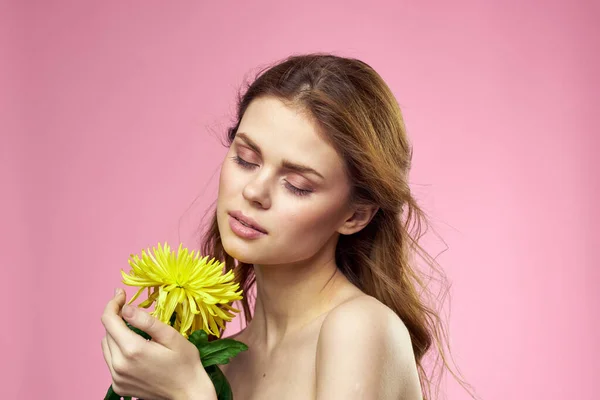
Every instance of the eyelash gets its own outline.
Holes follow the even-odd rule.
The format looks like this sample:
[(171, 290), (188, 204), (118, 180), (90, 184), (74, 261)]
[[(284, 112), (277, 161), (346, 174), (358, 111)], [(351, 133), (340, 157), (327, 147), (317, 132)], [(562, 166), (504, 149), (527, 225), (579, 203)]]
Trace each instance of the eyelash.
[[(305, 196), (311, 193), (313, 191), (300, 189), (292, 185), (288, 182), (286, 182), (286, 187), (295, 194), (299, 196)], [(234, 161), (235, 162), (241, 167), (245, 169), (252, 169), (255, 165), (244, 160), (240, 157), (236, 155), (236, 156), (231, 157)]]

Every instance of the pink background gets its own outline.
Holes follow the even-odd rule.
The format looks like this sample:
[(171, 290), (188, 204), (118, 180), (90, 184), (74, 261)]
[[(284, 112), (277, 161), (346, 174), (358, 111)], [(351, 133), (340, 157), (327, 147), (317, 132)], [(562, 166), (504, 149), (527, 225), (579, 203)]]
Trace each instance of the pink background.
[[(416, 152), (411, 184), (450, 249), (438, 258), (453, 282), (450, 327), (454, 355), (467, 379), (483, 399), (597, 399), (594, 388), (600, 378), (598, 264), (591, 258), (599, 243), (599, 143), (596, 119), (600, 89), (599, 5), (590, 1), (546, 1), (362, 2), (306, 0), (302, 2), (260, 1), (244, 2), (82, 1), (16, 1), (0, 4), (0, 127), (2, 132), (0, 222), (3, 263), (1, 350), (3, 398), (29, 399), (101, 398), (111, 380), (100, 351), (102, 309), (120, 282), (120, 268), (128, 270), (127, 257), (161, 241), (195, 246), (194, 228), (216, 195), (218, 166), (226, 151), (218, 142), (233, 112), (235, 92), (245, 75), (258, 66), (296, 52), (329, 51), (366, 60), (384, 77), (400, 101)], [(449, 379), (446, 391), (449, 399), (466, 399), (465, 393)], [(433, 254), (444, 248), (440, 240), (429, 240)]]

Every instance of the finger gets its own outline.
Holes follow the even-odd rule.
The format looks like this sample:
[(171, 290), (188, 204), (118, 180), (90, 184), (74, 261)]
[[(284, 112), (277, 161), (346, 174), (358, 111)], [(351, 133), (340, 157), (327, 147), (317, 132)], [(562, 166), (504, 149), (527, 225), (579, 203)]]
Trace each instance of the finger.
[(106, 336), (102, 339), (101, 343), (103, 354), (104, 359), (111, 374), (111, 376), (114, 376), (114, 371), (112, 365), (112, 360), (111, 351), (108, 344), (107, 338)]
[(153, 341), (159, 343), (168, 348), (172, 349), (181, 335), (173, 328), (141, 309), (127, 305), (123, 307), (122, 313), (123, 317), (128, 323), (137, 328), (142, 330), (150, 335)]
[(122, 307), (126, 301), (126, 295), (124, 291), (120, 288), (116, 288), (115, 293), (113, 297), (106, 305), (104, 310), (103, 315), (113, 315), (111, 314), (119, 315)]
[(121, 349), (115, 341), (113, 337), (107, 332), (105, 336), (106, 340), (107, 346), (109, 350), (111, 358), (111, 362), (113, 362), (120, 357), (121, 353)]
[[(109, 339), (107, 334), (102, 340), (102, 346), (104, 358), (109, 370), (111, 377), (112, 383), (111, 381), (111, 386), (114, 392), (119, 394), (124, 391), (116, 387), (115, 380), (118, 374), (115, 371), (113, 364), (113, 359), (111, 351), (109, 347)], [(120, 398), (123, 396), (119, 396), (119, 400)]]
[(118, 306), (118, 308), (117, 313), (118, 313), (126, 301), (126, 292), (121, 288), (115, 288), (115, 290), (113, 298)]
[[(139, 341), (144, 342), (144, 339), (130, 330), (123, 321), (119, 313), (126, 300), (124, 291), (120, 290), (115, 296), (115, 297), (108, 302), (101, 319), (107, 333), (111, 336), (114, 343), (123, 351), (125, 343), (135, 343)], [(111, 343), (109, 339), (109, 346)]]

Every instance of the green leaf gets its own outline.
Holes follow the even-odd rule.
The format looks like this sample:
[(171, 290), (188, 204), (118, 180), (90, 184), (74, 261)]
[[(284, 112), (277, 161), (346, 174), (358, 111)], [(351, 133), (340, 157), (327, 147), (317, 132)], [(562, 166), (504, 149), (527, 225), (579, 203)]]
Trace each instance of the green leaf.
[(192, 342), (199, 350), (202, 364), (205, 368), (217, 364), (225, 364), (229, 363), (230, 359), (234, 357), (242, 351), (245, 351), (249, 348), (244, 343), (231, 339), (219, 339), (209, 342), (207, 333), (202, 330), (196, 330), (189, 336), (188, 340)]
[(213, 365), (205, 369), (214, 385), (218, 400), (233, 400), (233, 394), (230, 386), (225, 376), (222, 372), (217, 365)]
[(200, 356), (204, 367), (205, 367), (217, 364), (228, 364), (231, 358), (235, 357), (239, 353), (248, 349), (247, 345), (241, 342), (230, 339), (219, 339), (205, 344), (200, 350)]
[(208, 336), (206, 332), (204, 330), (200, 329), (201, 330), (195, 330), (190, 336), (189, 334), (188, 340), (193, 343), (196, 347), (202, 346), (207, 343), (208, 343)]
[[(122, 396), (119, 395), (115, 393), (111, 385), (108, 390), (106, 395), (105, 396), (104, 400), (121, 400)], [(130, 400), (133, 398), (129, 397), (123, 397), (124, 400)]]
[(104, 398), (104, 400), (121, 400), (121, 396), (115, 393), (111, 385), (108, 390)]

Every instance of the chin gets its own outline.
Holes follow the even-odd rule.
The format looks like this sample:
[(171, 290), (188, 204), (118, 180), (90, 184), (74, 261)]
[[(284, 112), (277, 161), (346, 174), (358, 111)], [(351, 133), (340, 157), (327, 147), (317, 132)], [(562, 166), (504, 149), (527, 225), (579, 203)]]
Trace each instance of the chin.
[(260, 263), (260, 260), (254, 255), (252, 250), (240, 248), (243, 246), (235, 245), (232, 246), (227, 244), (225, 240), (222, 241), (224, 251), (229, 255), (240, 262), (251, 264)]
[(257, 249), (253, 248), (252, 242), (245, 242), (230, 231), (228, 225), (223, 232), (221, 230), (221, 241), (224, 251), (232, 257), (241, 262), (252, 264), (258, 261), (256, 255)]

